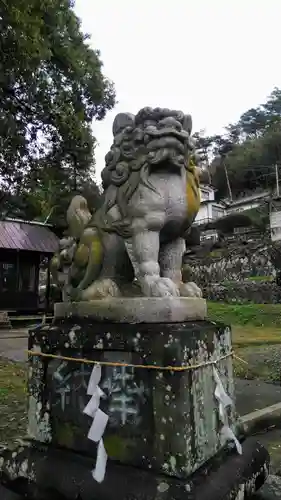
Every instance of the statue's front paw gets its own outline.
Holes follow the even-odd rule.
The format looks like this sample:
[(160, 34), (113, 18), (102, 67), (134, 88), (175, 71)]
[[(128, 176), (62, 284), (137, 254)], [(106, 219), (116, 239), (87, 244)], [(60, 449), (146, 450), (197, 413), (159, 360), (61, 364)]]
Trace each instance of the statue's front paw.
[(141, 281), (141, 287), (143, 292), (145, 296), (158, 297), (175, 297), (179, 296), (179, 290), (177, 286), (171, 279), (157, 276), (145, 276)]
[(193, 282), (188, 282), (186, 283), (181, 283), (180, 286), (180, 295), (184, 297), (195, 297), (202, 298), (202, 290)]

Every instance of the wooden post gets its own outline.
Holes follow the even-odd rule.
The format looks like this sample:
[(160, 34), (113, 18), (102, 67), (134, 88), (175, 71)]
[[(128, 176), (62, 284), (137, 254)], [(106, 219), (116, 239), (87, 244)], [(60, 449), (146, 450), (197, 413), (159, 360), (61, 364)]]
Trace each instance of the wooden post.
[(275, 164), (275, 168), (276, 182), (276, 192), (278, 198), (280, 196), (279, 183), (279, 177), (278, 166), (279, 165)]
[(46, 312), (48, 312), (50, 307), (50, 265), (51, 259), (48, 255), (47, 268), (47, 274), (46, 287), (45, 304), (46, 304), (45, 308)]
[(20, 263), (19, 254), (19, 250), (17, 250), (16, 253), (17, 257), (16, 258), (16, 292), (19, 292), (20, 278)]

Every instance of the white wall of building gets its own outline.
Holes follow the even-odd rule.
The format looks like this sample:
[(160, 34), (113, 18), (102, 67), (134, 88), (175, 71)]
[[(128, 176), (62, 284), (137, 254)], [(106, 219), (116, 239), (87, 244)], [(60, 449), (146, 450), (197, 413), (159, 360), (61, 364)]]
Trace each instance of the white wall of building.
[(219, 204), (215, 202), (215, 192), (212, 186), (202, 185), (204, 186), (200, 186), (201, 204), (198, 213), (196, 217), (195, 222), (199, 223), (208, 222), (206, 221), (219, 218), (225, 215), (225, 209)]
[(200, 188), (200, 192), (201, 204), (198, 213), (196, 217), (195, 222), (205, 221), (205, 223), (208, 219), (212, 218), (212, 210), (211, 203), (214, 199), (214, 189), (210, 186), (205, 185), (201, 185)]
[(207, 204), (201, 204), (197, 215), (195, 221), (195, 222), (206, 221), (206, 220), (211, 218), (211, 207), (209, 203), (205, 203)]
[[(198, 225), (212, 221), (225, 216), (231, 213), (237, 213), (258, 207), (268, 195), (267, 192), (242, 198), (235, 200), (225, 208), (226, 205), (215, 202), (215, 190), (210, 186), (203, 185), (200, 186), (201, 204), (197, 215), (195, 221)], [(212, 230), (206, 231), (201, 235), (202, 239), (217, 239), (217, 232)], [(281, 234), (277, 237), (281, 239)]]
[(215, 197), (214, 189), (210, 186), (200, 186), (201, 201), (214, 201)]

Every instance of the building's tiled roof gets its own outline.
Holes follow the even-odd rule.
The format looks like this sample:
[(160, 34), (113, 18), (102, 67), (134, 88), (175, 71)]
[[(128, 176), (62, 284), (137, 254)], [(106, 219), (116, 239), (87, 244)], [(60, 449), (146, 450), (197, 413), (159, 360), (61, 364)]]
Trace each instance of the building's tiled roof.
[(47, 227), (42, 225), (32, 224), (26, 222), (22, 222), (0, 221), (0, 248), (5, 249), (35, 251), (43, 253), (54, 253), (58, 247), (58, 237)]

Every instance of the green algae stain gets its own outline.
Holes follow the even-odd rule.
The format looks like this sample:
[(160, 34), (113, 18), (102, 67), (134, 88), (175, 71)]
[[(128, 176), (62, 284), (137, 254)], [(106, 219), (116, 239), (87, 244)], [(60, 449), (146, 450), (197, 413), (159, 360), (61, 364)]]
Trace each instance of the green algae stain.
[(73, 426), (67, 423), (62, 424), (64, 425), (59, 426), (56, 430), (56, 441), (59, 446), (70, 448), (73, 448), (74, 444), (74, 431)]
[(104, 436), (104, 443), (107, 453), (110, 458), (122, 461), (129, 460), (132, 454), (131, 452), (132, 450), (133, 440), (123, 438), (116, 435)]

